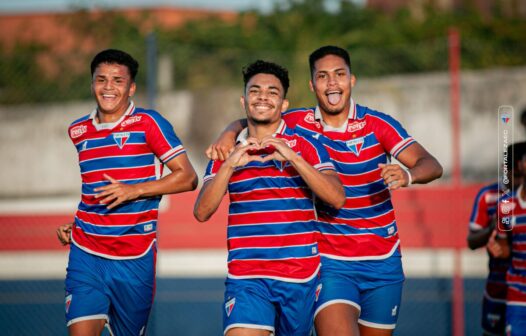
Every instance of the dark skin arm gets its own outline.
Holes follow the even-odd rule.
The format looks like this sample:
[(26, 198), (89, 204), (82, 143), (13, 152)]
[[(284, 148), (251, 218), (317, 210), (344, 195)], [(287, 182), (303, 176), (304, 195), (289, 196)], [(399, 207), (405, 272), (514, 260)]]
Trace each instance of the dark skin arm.
[(247, 125), (247, 119), (239, 119), (229, 124), (223, 132), (219, 136), (214, 143), (209, 146), (206, 150), (206, 155), (209, 159), (222, 161), (226, 160), (234, 148), (236, 139), (238, 135)]
[[(400, 153), (397, 158), (403, 165), (407, 167), (411, 175), (412, 183), (416, 183), (423, 184), (428, 183), (442, 176), (443, 169), (439, 162), (423, 147), (419, 144), (415, 142)], [(403, 169), (399, 164), (379, 164), (379, 166), (382, 170), (381, 175), (390, 190), (398, 189), (409, 185), (409, 179), (408, 172)]]

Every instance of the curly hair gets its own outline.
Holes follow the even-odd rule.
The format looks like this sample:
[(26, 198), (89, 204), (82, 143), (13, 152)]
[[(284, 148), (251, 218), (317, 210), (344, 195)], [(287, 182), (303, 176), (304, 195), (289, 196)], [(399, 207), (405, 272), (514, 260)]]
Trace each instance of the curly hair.
[(261, 73), (274, 75), (279, 79), (283, 87), (284, 91), (284, 96), (285, 98), (288, 91), (289, 85), (289, 78), (287, 69), (275, 63), (265, 61), (261, 60), (257, 60), (243, 68), (242, 72), (243, 74), (244, 84), (245, 90), (250, 79), (254, 76)]

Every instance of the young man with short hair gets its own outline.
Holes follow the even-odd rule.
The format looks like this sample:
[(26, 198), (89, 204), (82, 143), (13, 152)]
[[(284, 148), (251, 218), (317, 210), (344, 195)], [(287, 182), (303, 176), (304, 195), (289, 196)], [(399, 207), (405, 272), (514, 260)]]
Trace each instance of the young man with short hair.
[(288, 73), (284, 68), (273, 63), (258, 61), (243, 69), (245, 88), (240, 102), (247, 114), (248, 127), (241, 132), (234, 150), (223, 161), (211, 160), (207, 168), (204, 183), (194, 208), (194, 215), (200, 221), (208, 220), (217, 208), (228, 190), (230, 201), (227, 235), (228, 239), (228, 277), (226, 281), (225, 299), (223, 315), (224, 331), (226, 336), (277, 335), (310, 336), (313, 321), (314, 303), (319, 293), (318, 278), (320, 259), (318, 252), (315, 201), (328, 203), (335, 208), (341, 208), (345, 199), (342, 186), (324, 147), (314, 139), (301, 136), (286, 126), (280, 115), (288, 106), (286, 95), (289, 84)]
[[(138, 70), (138, 63), (132, 56), (120, 50), (108, 49), (97, 54), (91, 63), (92, 84), (90, 88), (98, 106), (91, 113), (73, 122), (69, 128), (69, 135), (78, 152), (82, 184), (82, 193), (74, 223), (61, 226), (57, 231), (58, 238), (64, 245), (71, 243), (66, 278), (66, 319), (70, 335), (100, 335), (106, 325), (112, 335), (144, 335), (155, 292), (156, 232), (159, 203), (162, 195), (183, 192), (195, 189), (197, 185), (197, 177), (181, 143), (169, 122), (156, 111), (136, 107), (131, 99), (136, 89), (135, 77)], [(161, 177), (164, 164), (170, 169), (171, 173)]]

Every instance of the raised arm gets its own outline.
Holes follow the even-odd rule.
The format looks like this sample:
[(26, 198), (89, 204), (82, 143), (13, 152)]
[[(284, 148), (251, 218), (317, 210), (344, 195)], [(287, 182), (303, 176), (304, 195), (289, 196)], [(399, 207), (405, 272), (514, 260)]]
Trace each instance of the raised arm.
[(238, 135), (247, 125), (247, 119), (239, 119), (229, 124), (216, 140), (216, 141), (207, 148), (205, 153), (208, 158), (212, 160), (217, 160), (224, 161), (229, 155), (235, 145), (236, 139)]
[(415, 142), (410, 145), (398, 155), (397, 160), (407, 167), (408, 171), (404, 170), (399, 164), (379, 164), (379, 166), (382, 170), (381, 175), (385, 182), (385, 183), (389, 185), (389, 189), (392, 190), (407, 186), (416, 183), (423, 184), (428, 183), (442, 176), (443, 169), (439, 162), (423, 147), (419, 144)]
[(207, 221), (216, 211), (220, 204), (227, 190), (229, 181), (236, 167), (245, 165), (249, 162), (255, 160), (260, 160), (259, 156), (251, 156), (246, 153), (249, 150), (257, 147), (251, 143), (247, 145), (238, 144), (234, 150), (221, 165), (215, 174), (213, 178), (205, 182), (199, 193), (198, 197), (194, 206), (194, 217), (201, 222)]
[(197, 186), (198, 179), (196, 173), (185, 152), (166, 163), (167, 166), (172, 172), (158, 180), (134, 184), (121, 183), (105, 173), (104, 177), (112, 183), (102, 187), (96, 188), (95, 191), (99, 192), (95, 197), (101, 199), (100, 204), (108, 204), (109, 209), (113, 208), (124, 202), (139, 198), (157, 196), (167, 194), (171, 194), (194, 190)]

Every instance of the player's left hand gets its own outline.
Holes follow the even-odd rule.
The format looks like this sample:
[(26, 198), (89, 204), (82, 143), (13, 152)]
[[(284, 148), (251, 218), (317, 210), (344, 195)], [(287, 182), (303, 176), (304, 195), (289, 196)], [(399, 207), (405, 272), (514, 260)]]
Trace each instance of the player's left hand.
[(381, 176), (384, 180), (384, 182), (388, 187), (389, 190), (393, 190), (408, 186), (409, 182), (409, 178), (408, 174), (400, 165), (396, 164), (378, 164), (378, 166), (381, 170)]
[(261, 142), (261, 147), (266, 147), (271, 146), (275, 148), (274, 152), (264, 157), (263, 156), (263, 161), (275, 160), (282, 162), (286, 161), (290, 161), (297, 157), (297, 155), (287, 144), (283, 139), (272, 137), (274, 136), (268, 136), (263, 138)]
[(119, 205), (124, 202), (131, 200), (137, 199), (140, 195), (140, 191), (137, 185), (128, 184), (122, 183), (114, 179), (110, 176), (104, 173), (104, 177), (112, 183), (105, 186), (96, 188), (93, 190), (99, 193), (95, 195), (95, 198), (103, 198), (98, 202), (101, 204), (109, 204), (106, 208), (111, 209)]

